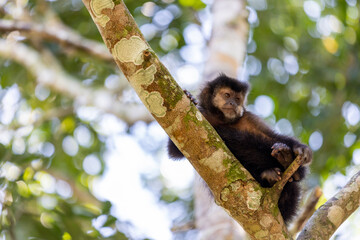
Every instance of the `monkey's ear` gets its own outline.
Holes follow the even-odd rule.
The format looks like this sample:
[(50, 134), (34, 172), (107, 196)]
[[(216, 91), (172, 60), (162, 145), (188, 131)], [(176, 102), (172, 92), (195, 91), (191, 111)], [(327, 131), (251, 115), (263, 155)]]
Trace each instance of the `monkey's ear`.
[(246, 95), (250, 90), (250, 84), (247, 82), (242, 81), (244, 82), (242, 82), (243, 88), (243, 89)]
[(247, 82), (242, 81), (243, 89), (242, 87), (242, 92), (244, 97), (243, 106), (246, 106), (247, 104), (247, 98), (251, 87), (249, 83)]
[(199, 102), (200, 106), (201, 106), (206, 109), (208, 109), (209, 105), (211, 102), (212, 95), (211, 91), (211, 87), (207, 84), (208, 85), (204, 87), (199, 96)]

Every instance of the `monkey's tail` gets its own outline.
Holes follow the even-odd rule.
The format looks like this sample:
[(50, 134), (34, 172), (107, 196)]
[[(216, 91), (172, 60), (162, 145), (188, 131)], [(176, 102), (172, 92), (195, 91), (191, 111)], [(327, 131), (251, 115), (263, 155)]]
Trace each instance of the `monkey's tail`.
[(301, 190), (299, 184), (296, 182), (288, 182), (284, 187), (284, 188), (281, 194), (278, 204), (279, 209), (284, 220), (287, 226), (291, 221), (296, 215), (297, 213), (298, 204), (299, 206), (300, 190)]

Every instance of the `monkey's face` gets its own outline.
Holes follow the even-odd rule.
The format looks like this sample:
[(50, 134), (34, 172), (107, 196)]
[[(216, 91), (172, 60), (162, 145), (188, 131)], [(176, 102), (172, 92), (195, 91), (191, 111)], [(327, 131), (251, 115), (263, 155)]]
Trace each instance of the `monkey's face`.
[(243, 105), (244, 101), (244, 94), (240, 92), (236, 92), (231, 89), (232, 88), (226, 87), (221, 87), (216, 89), (215, 89), (212, 101), (213, 105), (223, 113), (226, 119), (226, 120), (231, 121), (239, 118), (243, 115), (244, 109)]

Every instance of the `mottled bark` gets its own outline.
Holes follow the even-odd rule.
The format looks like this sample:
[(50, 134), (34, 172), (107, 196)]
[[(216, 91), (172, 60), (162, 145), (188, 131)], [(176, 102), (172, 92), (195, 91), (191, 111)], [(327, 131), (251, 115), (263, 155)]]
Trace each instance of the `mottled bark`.
[(202, 178), (205, 180), (213, 194), (216, 202), (222, 207), (255, 239), (291, 239), (277, 206), (279, 195), (277, 191), (261, 188), (248, 172), (230, 152), (212, 127), (185, 95), (147, 43), (137, 27), (135, 22), (122, 1), (98, 0), (83, 0), (98, 28), (104, 41), (112, 54), (116, 62), (145, 105), (154, 117), (170, 136), (172, 140), (188, 159)]

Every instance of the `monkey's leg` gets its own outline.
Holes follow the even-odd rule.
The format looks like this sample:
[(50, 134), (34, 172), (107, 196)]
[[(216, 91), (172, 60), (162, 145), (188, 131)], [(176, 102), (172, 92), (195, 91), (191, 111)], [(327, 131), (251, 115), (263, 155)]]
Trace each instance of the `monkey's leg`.
[(198, 105), (198, 102), (196, 98), (187, 90), (183, 90), (183, 91), (185, 94), (190, 100), (194, 105)]
[(281, 170), (278, 168), (272, 168), (263, 171), (260, 176), (262, 180), (266, 180), (270, 185), (271, 186), (273, 186), (276, 182), (281, 180)]

